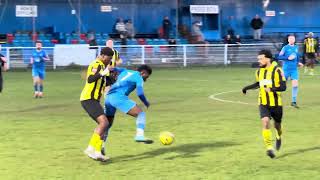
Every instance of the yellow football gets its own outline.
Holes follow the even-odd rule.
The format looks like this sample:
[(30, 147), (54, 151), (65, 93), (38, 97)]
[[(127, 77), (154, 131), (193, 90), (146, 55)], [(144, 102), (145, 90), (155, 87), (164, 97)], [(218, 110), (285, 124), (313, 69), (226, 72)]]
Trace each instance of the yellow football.
[(160, 138), (160, 142), (164, 145), (169, 145), (173, 143), (175, 138), (173, 133), (169, 132), (161, 132), (159, 138)]

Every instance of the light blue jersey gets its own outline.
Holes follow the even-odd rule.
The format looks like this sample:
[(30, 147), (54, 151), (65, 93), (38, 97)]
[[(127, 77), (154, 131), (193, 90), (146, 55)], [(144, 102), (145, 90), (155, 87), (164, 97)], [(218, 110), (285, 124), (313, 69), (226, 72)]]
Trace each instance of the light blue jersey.
[(288, 59), (283, 61), (283, 70), (297, 70), (299, 61), (299, 56), (298, 49), (299, 49), (297, 45), (289, 45), (289, 44), (285, 46), (281, 49), (280, 56), (283, 56), (287, 58), (292, 55), (293, 55), (296, 57), (292, 60), (288, 60)]
[(32, 53), (33, 63), (33, 68), (40, 69), (44, 69), (45, 67), (45, 62), (44, 58), (48, 57), (47, 56), (45, 52), (46, 51), (40, 50), (41, 51), (36, 50)]
[(35, 77), (39, 77), (40, 79), (44, 79), (45, 77), (45, 62), (44, 58), (48, 57), (47, 56), (45, 52), (46, 51), (40, 50), (41, 51), (35, 50), (32, 54), (33, 61), (32, 70), (32, 76)]
[(129, 98), (130, 93), (136, 89), (137, 89), (137, 95), (143, 103), (148, 107), (149, 103), (144, 95), (143, 87), (144, 81), (141, 75), (140, 76), (140, 72), (126, 69), (122, 68), (115, 68), (115, 72), (116, 71), (120, 73), (118, 77), (116, 82), (112, 85), (107, 95), (105, 103), (105, 107), (106, 115), (109, 116), (114, 116), (116, 109), (118, 109), (125, 113), (128, 113), (135, 105), (136, 107), (136, 103), (130, 99)]
[(124, 69), (121, 68), (120, 73), (118, 77), (116, 82), (112, 85), (107, 95), (114, 94), (129, 96), (129, 95), (136, 87), (143, 88), (143, 82), (144, 82), (142, 77), (138, 71), (136, 71)]

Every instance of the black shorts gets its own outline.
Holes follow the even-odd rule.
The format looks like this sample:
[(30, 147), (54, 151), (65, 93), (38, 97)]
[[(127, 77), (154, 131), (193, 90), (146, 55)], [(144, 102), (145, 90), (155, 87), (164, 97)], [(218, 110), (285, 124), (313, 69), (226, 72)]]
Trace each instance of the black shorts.
[(96, 100), (90, 99), (91, 100), (87, 100), (81, 101), (81, 104), (82, 106), (89, 115), (93, 120), (97, 121), (97, 118), (100, 116), (105, 114), (103, 108), (100, 103), (100, 102)]
[(316, 58), (315, 53), (306, 53), (305, 56), (306, 56), (306, 60), (315, 60)]
[(275, 122), (281, 123), (282, 121), (283, 112), (283, 108), (282, 106), (278, 106), (272, 107), (264, 105), (260, 105), (259, 107), (260, 115), (261, 119), (265, 117), (269, 117), (270, 119), (274, 119)]

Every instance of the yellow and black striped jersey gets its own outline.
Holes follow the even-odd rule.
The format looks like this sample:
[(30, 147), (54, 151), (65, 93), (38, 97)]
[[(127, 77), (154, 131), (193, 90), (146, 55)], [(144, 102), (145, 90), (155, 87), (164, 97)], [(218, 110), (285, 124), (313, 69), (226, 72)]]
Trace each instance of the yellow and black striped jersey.
[(306, 53), (316, 53), (318, 49), (318, 43), (316, 39), (314, 38), (307, 38), (304, 40), (305, 52)]
[(110, 63), (111, 67), (116, 67), (117, 65), (122, 63), (122, 61), (120, 57), (119, 52), (117, 50), (113, 49), (114, 53), (112, 60)]
[[(87, 72), (86, 82), (85, 86), (82, 91), (80, 98), (80, 101), (89, 100), (89, 99), (100, 100), (101, 97), (104, 91), (106, 85), (105, 80), (105, 76), (100, 76), (99, 72), (104, 70), (106, 68), (104, 64), (100, 59), (97, 59), (91, 63), (88, 67)], [(96, 76), (95, 77), (95, 78), (92, 77)]]
[(282, 106), (282, 102), (281, 93), (280, 91), (272, 91), (268, 92), (264, 89), (266, 88), (275, 89), (280, 87), (285, 81), (285, 77), (284, 77), (282, 69), (274, 64), (267, 68), (261, 68), (257, 70), (255, 75), (256, 79), (256, 82), (259, 83), (259, 104), (263, 105), (272, 106)]

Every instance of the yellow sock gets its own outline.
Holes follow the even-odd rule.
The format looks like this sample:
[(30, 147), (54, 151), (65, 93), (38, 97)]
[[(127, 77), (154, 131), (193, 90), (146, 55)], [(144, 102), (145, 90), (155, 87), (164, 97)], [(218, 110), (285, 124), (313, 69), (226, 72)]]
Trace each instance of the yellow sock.
[(95, 151), (97, 152), (101, 152), (102, 148), (102, 144), (103, 142), (101, 138), (100, 139), (100, 135), (96, 142), (95, 147)]
[(265, 145), (268, 150), (273, 149), (272, 143), (271, 141), (272, 133), (270, 129), (263, 129), (262, 133)]
[(96, 149), (97, 148), (95, 148), (98, 141), (99, 139), (100, 141), (100, 136), (96, 133), (94, 132), (89, 142), (89, 146), (91, 146)]

